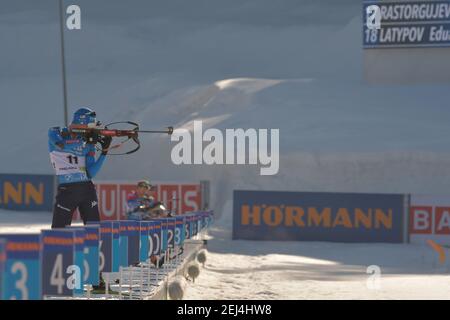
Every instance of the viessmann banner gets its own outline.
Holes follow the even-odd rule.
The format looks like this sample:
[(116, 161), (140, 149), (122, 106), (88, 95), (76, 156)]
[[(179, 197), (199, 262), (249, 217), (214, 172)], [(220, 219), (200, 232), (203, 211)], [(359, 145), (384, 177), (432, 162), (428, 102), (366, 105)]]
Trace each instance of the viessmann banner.
[(260, 240), (291, 240), (314, 241), (361, 242), (403, 242), (404, 195), (390, 194), (334, 193), (295, 192), (252, 191), (235, 190), (233, 197), (233, 239)]
[(450, 0), (446, 1), (363, 1), (363, 44), (364, 48), (419, 47), (437, 47), (450, 46)]
[[(198, 183), (174, 182), (158, 182), (154, 183), (156, 188), (153, 194), (154, 198), (162, 202), (172, 211), (179, 214), (191, 211), (197, 211), (201, 209), (202, 203), (201, 185)], [(100, 215), (101, 220), (117, 220), (126, 219), (127, 203), (127, 196), (131, 193), (136, 190), (136, 181), (97, 181), (95, 184), (97, 192)], [(81, 220), (77, 211), (74, 216), (74, 220)]]

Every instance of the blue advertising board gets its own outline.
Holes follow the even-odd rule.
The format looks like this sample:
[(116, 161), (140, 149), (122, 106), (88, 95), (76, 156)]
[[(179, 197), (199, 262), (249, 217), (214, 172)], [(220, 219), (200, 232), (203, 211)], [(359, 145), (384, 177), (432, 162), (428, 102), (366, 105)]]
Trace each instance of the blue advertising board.
[(0, 236), (5, 245), (3, 270), (2, 274), (3, 284), (1, 300), (37, 300), (41, 298), (40, 265), (41, 254), (40, 245), (41, 238), (40, 234), (5, 234)]
[(76, 273), (76, 277), (74, 277), (73, 284), (74, 284), (73, 293), (76, 295), (81, 295), (84, 293), (84, 289), (85, 267), (84, 263), (85, 259), (84, 254), (85, 245), (86, 233), (85, 229), (77, 227), (70, 227), (66, 229), (74, 230), (74, 266), (77, 268), (71, 268), (72, 272)]
[(185, 239), (190, 239), (191, 237), (191, 216), (186, 214), (185, 217)]
[(152, 255), (157, 256), (161, 255), (161, 245), (162, 229), (162, 225), (161, 221), (157, 219), (153, 219), (152, 222), (152, 226), (149, 232), (149, 247), (150, 245)]
[(122, 267), (127, 267), (128, 265), (128, 241), (129, 233), (127, 229), (127, 225), (128, 221), (119, 221), (119, 251), (118, 249), (119, 255), (119, 265)]
[(99, 270), (102, 272), (112, 272), (113, 256), (113, 243), (112, 245), (113, 237), (113, 221), (100, 221), (100, 243)]
[(197, 234), (197, 218), (196, 214), (190, 214), (191, 218), (190, 229), (191, 227), (191, 237), (196, 236)]
[(195, 228), (196, 234), (200, 233), (200, 232), (202, 228), (202, 214), (200, 212), (195, 214)]
[(185, 217), (183, 216), (177, 216), (176, 219), (175, 238), (175, 245), (178, 246), (183, 246), (185, 238)]
[(169, 227), (167, 219), (162, 218), (161, 220), (160, 218), (161, 224), (161, 251), (165, 252), (168, 248), (168, 233)]
[(150, 254), (149, 235), (150, 230), (153, 230), (151, 221), (140, 221), (140, 241), (139, 258), (140, 262), (146, 262), (149, 258)]
[(39, 175), (17, 174), (0, 174), (0, 208), (9, 210), (30, 211), (52, 211), (54, 193), (54, 175)]
[(292, 240), (315, 241), (358, 242), (388, 242), (395, 243), (403, 241), (404, 196), (392, 194), (329, 193), (301, 192), (254, 191), (235, 190), (233, 196), (233, 239), (262, 240)]
[(113, 235), (112, 242), (112, 272), (119, 272), (120, 264), (120, 222), (118, 221), (113, 221), (112, 224), (112, 231)]
[(84, 283), (94, 285), (99, 285), (99, 275), (100, 271), (99, 266), (99, 260), (100, 252), (99, 248), (100, 238), (100, 224), (93, 224), (85, 226), (86, 235), (84, 252), (85, 262), (85, 270)]
[(363, 44), (364, 48), (420, 47), (439, 47), (450, 46), (450, 0), (439, 1), (363, 1)]
[(168, 247), (170, 248), (174, 248), (175, 246), (175, 238), (176, 222), (176, 218), (167, 218), (166, 221), (168, 230), (167, 233), (167, 239)]
[(75, 262), (75, 231), (67, 228), (63, 229), (43, 230), (41, 234), (42, 236), (42, 287), (44, 296), (73, 296), (74, 282), (74, 272), (70, 271)]
[(128, 265), (133, 265), (140, 262), (140, 225), (139, 221), (133, 221), (129, 220), (131, 221), (127, 221), (128, 247)]

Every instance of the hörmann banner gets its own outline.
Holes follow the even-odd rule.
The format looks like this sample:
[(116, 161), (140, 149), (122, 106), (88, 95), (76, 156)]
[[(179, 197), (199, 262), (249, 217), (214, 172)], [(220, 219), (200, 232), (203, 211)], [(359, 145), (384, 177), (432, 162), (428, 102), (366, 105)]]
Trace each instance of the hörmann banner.
[(432, 240), (441, 245), (450, 245), (450, 196), (417, 195), (411, 195), (409, 214), (409, 239), (411, 243), (425, 243), (429, 240)]
[(0, 208), (9, 210), (32, 211), (52, 211), (54, 189), (54, 176), (50, 175), (13, 174), (0, 174)]
[(300, 192), (251, 191), (237, 190), (234, 193), (233, 239), (260, 240), (290, 240), (313, 241), (360, 242), (387, 242), (396, 243), (403, 242), (404, 204), (404, 195), (394, 194), (331, 193)]

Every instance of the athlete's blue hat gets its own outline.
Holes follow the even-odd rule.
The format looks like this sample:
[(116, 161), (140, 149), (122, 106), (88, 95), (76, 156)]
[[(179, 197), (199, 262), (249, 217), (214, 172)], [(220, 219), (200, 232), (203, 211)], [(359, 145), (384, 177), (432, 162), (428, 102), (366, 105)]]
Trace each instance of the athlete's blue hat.
[(94, 123), (96, 123), (96, 112), (88, 108), (80, 108), (75, 112), (73, 116), (72, 125), (86, 125)]

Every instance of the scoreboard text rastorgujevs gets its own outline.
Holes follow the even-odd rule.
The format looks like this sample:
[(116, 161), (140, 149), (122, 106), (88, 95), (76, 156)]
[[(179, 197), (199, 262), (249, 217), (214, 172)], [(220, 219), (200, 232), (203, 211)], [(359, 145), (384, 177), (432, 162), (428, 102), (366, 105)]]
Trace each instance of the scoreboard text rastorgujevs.
[[(367, 1), (363, 3), (363, 46), (368, 49), (373, 48), (417, 47), (441, 47), (450, 46), (450, 1), (395, 1), (389, 2)], [(377, 19), (377, 15), (380, 20), (379, 28), (369, 28), (372, 22)], [(372, 10), (367, 11), (367, 8), (374, 5), (380, 9), (377, 12)]]

